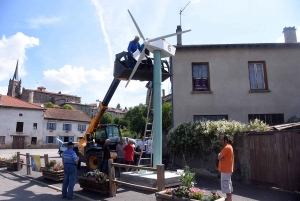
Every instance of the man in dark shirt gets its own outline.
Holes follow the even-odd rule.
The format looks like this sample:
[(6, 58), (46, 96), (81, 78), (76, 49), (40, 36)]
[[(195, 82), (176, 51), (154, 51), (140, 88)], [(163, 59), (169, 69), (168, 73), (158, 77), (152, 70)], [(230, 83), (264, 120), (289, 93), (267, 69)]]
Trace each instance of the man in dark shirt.
[(133, 53), (138, 49), (140, 51), (142, 50), (140, 45), (139, 42), (139, 37), (137, 36), (135, 36), (135, 39), (131, 41), (130, 42), (127, 49), (128, 51), (128, 68), (134, 68), (136, 62), (134, 58), (133, 57)]
[(108, 161), (110, 158), (110, 149), (109, 144), (110, 146), (110, 141), (111, 140), (107, 139), (106, 138), (105, 143), (103, 147), (102, 156), (102, 172), (103, 172), (108, 175)]

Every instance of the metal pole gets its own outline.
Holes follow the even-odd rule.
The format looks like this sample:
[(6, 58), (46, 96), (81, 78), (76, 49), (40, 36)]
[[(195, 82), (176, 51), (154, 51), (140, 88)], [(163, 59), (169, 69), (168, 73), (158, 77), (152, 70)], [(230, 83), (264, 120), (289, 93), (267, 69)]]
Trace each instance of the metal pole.
[(154, 131), (154, 138), (152, 148), (153, 146), (153, 166), (154, 168), (158, 165), (162, 164), (162, 110), (161, 89), (161, 76), (162, 78), (161, 71), (161, 51), (159, 50), (155, 50), (154, 53), (154, 87), (153, 91), (154, 96), (153, 101), (154, 99), (154, 126), (155, 124)]

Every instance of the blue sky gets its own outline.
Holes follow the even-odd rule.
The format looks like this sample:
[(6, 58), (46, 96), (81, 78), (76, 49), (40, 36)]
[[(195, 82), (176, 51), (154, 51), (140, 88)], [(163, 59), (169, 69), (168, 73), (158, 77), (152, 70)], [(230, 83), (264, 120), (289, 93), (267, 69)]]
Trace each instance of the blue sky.
[[(129, 41), (133, 39), (137, 32), (126, 10), (130, 9), (145, 37), (151, 38), (175, 32), (176, 27), (179, 23), (179, 10), (187, 4), (188, 0), (173, 1), (169, 0), (155, 0), (151, 1), (137, 0), (118, 1), (96, 0), (75, 1), (71, 0), (8, 0), (0, 0), (0, 94), (6, 94), (8, 82), (13, 75), (17, 59), (19, 58), (19, 74), (22, 81), (22, 87), (33, 89), (41, 85), (47, 88), (47, 91), (67, 93), (82, 97), (82, 103), (93, 103), (97, 99), (102, 100), (113, 78), (112, 73), (115, 54), (126, 50)], [(192, 32), (183, 35), (183, 44), (213, 44), (236, 43), (262, 43), (283, 42), (282, 32), (284, 27), (293, 26), (297, 28), (298, 42), (300, 38), (300, 0), (192, 0), (183, 13), (182, 20), (182, 29), (192, 29)], [(145, 102), (146, 94), (145, 82), (132, 81), (126, 89), (123, 81), (113, 97), (109, 106), (114, 108), (119, 102), (123, 108), (132, 106)], [(163, 86), (167, 94), (171, 89), (170, 81), (164, 81)], [(169, 43), (176, 44), (176, 37), (166, 39)]]

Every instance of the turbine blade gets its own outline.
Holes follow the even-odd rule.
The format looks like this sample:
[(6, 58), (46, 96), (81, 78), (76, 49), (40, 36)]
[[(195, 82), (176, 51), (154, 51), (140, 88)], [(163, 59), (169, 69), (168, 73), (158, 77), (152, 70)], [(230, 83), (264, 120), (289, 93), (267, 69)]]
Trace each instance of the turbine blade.
[(134, 24), (135, 24), (135, 26), (137, 29), (141, 38), (145, 41), (145, 39), (140, 29), (137, 24), (130, 11), (128, 10), (129, 13), (132, 19)]
[(145, 46), (142, 51), (136, 64), (127, 82), (125, 86), (125, 88), (126, 88), (132, 78), (136, 71), (138, 67), (145, 55)]
[(151, 39), (147, 42), (152, 42), (160, 39), (167, 38), (172, 36), (179, 35), (190, 31), (192, 30), (185, 30), (187, 31), (178, 32), (176, 33), (163, 36), (152, 39)]

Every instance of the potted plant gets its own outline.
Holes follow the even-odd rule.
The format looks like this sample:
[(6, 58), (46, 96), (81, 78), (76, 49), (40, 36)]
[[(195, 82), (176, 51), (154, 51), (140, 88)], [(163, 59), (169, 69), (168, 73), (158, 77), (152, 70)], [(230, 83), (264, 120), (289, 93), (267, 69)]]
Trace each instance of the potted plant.
[(13, 154), (15, 155), (12, 155), (12, 157), (6, 160), (6, 164), (7, 170), (16, 171), (18, 171), (18, 169), (21, 170), (23, 166), (22, 163), (24, 163), (24, 159), (22, 158), (20, 158), (20, 162), (18, 165), (17, 160), (17, 154)]
[(4, 158), (0, 158), (0, 167), (6, 167), (6, 160), (8, 159)]
[(78, 177), (78, 181), (80, 185), (81, 188), (84, 189), (95, 191), (104, 194), (108, 194), (109, 192), (109, 179), (107, 175), (105, 173), (101, 172), (97, 169), (93, 171), (91, 171), (83, 175)]
[(214, 192), (208, 193), (205, 191), (198, 188), (194, 187), (195, 181), (194, 176), (195, 178), (195, 173), (190, 172), (188, 167), (186, 167), (186, 171), (182, 174), (180, 175), (181, 177), (181, 181), (184, 185), (174, 188), (168, 188), (164, 191), (158, 192), (156, 194), (157, 201), (178, 200), (187, 200), (194, 201), (198, 200), (205, 201), (218, 201), (225, 200), (225, 199), (220, 197), (217, 193)]
[(60, 181), (64, 179), (64, 170), (63, 166), (59, 161), (57, 164), (56, 160), (51, 160), (49, 164), (44, 167), (41, 168), (42, 173), (44, 178), (51, 179), (56, 181)]

